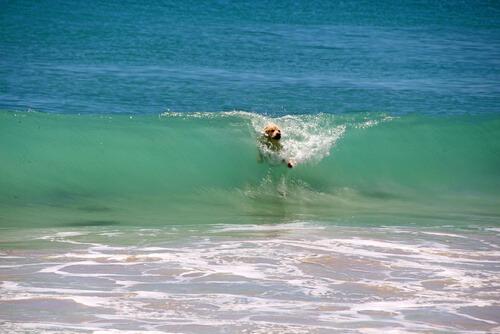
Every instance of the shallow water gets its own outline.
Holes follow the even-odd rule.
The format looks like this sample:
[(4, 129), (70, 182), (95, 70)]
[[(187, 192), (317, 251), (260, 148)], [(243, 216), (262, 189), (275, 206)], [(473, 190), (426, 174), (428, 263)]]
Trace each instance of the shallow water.
[[(371, 333), (383, 330), (401, 333), (439, 333), (484, 332), (498, 330), (500, 254), (498, 244), (499, 230), (474, 227), (459, 230), (446, 227), (364, 227), (306, 222), (272, 225), (225, 225), (157, 228), (153, 229), (96, 227), (24, 231), (2, 230), (1, 286), (2, 332), (129, 333), (136, 331), (180, 333), (198, 332), (237, 333)], [(11, 241), (12, 248), (8, 252), (5, 240)]]

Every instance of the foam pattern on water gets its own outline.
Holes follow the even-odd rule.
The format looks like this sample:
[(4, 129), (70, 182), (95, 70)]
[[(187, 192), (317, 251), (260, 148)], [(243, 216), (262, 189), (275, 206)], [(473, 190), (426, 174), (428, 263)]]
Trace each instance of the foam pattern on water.
[(247, 113), (247, 117), (250, 118), (252, 126), (256, 136), (260, 136), (267, 125), (274, 124), (278, 125), (282, 131), (283, 138), (281, 141), (283, 148), (278, 152), (270, 150), (266, 145), (260, 144), (258, 149), (274, 164), (278, 164), (285, 160), (293, 159), (297, 164), (308, 163), (317, 163), (330, 154), (330, 150), (335, 144), (337, 140), (341, 138), (346, 129), (346, 124), (336, 125), (331, 123), (333, 119), (322, 115), (309, 115), (293, 116), (289, 115), (277, 118), (270, 118), (259, 115)]
[[(29, 239), (38, 249), (5, 251), (1, 253), (0, 307), (3, 333), (20, 333), (30, 331), (77, 333), (192, 333), (197, 332), (260, 333), (375, 333), (382, 330), (400, 333), (460, 333), (464, 331), (481, 332), (498, 330), (499, 266), (498, 231), (482, 229), (455, 230), (396, 227), (363, 228), (296, 222), (277, 225), (218, 225), (205, 230), (149, 229), (110, 229), (94, 228), (51, 231), (33, 231)], [(9, 240), (27, 238), (9, 231)]]

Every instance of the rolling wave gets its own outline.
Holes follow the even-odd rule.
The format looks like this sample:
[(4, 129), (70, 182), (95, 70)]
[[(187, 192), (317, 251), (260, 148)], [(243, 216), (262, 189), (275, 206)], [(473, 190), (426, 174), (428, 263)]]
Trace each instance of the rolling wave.
[[(500, 185), (499, 133), (500, 122), (496, 117), (478, 116), (455, 116), (451, 119), (425, 116), (394, 117), (382, 114), (333, 115), (329, 114), (299, 115), (271, 118), (251, 113), (235, 111), (222, 113), (165, 114), (139, 117), (121, 116), (59, 115), (27, 112), (0, 112), (1, 161), (0, 196), (5, 224), (23, 224), (33, 219), (19, 213), (29, 211), (37, 217), (41, 207), (52, 222), (56, 210), (62, 222), (68, 220), (75, 208), (87, 216), (115, 214), (117, 222), (131, 218), (159, 222), (177, 222), (185, 217), (236, 219), (240, 217), (268, 216), (275, 214), (287, 220), (342, 215), (348, 215), (353, 212), (376, 213), (397, 210), (421, 212), (449, 206), (448, 216), (458, 211), (472, 213), (477, 210), (496, 219)], [(258, 163), (259, 141), (263, 128), (270, 123), (278, 124), (283, 130), (283, 149), (279, 152), (271, 152), (263, 163)], [(293, 157), (297, 163), (296, 169), (289, 169), (280, 162), (284, 157)], [(69, 210), (67, 216), (60, 211)]]

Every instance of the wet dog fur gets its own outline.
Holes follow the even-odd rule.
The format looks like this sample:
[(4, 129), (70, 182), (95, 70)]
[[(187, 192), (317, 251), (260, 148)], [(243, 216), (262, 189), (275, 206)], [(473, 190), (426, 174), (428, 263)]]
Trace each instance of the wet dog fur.
[[(282, 135), (281, 130), (277, 125), (272, 124), (265, 127), (261, 139), (261, 143), (265, 145), (268, 149), (275, 152), (279, 152), (283, 147), (281, 140)], [(288, 168), (295, 168), (295, 162), (290, 158), (282, 161), (286, 163)], [(261, 163), (263, 160), (263, 156), (260, 151), (258, 159)]]

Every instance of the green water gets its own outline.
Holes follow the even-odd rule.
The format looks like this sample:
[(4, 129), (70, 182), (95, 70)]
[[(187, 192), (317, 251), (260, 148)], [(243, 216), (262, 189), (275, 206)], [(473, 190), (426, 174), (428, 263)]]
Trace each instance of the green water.
[[(3, 112), (0, 116), (1, 170), (0, 178), (1, 226), (34, 226), (167, 225), (208, 223), (287, 222), (300, 220), (380, 223), (397, 223), (402, 217), (431, 218), (416, 222), (430, 224), (434, 221), (449, 220), (451, 224), (468, 221), (498, 222), (500, 121), (489, 116), (421, 117), (412, 116), (390, 117), (382, 114), (289, 116), (272, 119), (249, 113), (239, 112), (212, 114), (168, 114), (144, 117), (59, 115)], [(272, 161), (257, 163), (259, 131), (270, 122), (278, 123), (284, 130), (283, 144), (299, 163), (293, 170)]]

